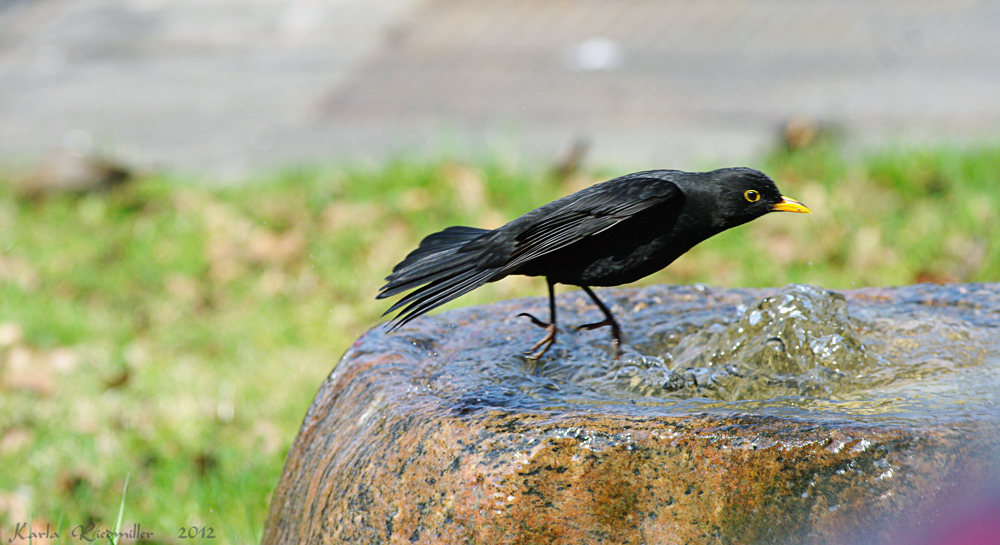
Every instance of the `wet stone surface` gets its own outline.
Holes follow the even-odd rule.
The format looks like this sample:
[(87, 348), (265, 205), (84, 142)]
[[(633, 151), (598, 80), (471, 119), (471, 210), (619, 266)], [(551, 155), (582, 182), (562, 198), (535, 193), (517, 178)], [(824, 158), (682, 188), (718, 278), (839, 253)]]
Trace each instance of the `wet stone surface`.
[(536, 362), (521, 355), (543, 332), (516, 314), (545, 310), (545, 299), (521, 299), (424, 317), (392, 335), (374, 327), (352, 346), (320, 389), (291, 450), (273, 500), (263, 542), (566, 543), (829, 543), (885, 541), (919, 524), (932, 528), (945, 507), (972, 497), (995, 480), (1000, 442), (1000, 283), (872, 289), (838, 293), (804, 285), (768, 290), (723, 290), (684, 285), (600, 291), (621, 322), (626, 338), (623, 357), (613, 359), (607, 330), (572, 332), (570, 325), (592, 322), (600, 314), (580, 291), (559, 297), (560, 336), (548, 354)]

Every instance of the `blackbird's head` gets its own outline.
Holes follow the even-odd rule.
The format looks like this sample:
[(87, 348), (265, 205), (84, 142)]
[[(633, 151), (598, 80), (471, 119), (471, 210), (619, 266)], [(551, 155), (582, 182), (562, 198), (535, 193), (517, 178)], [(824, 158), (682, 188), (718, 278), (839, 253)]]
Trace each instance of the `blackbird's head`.
[(712, 195), (713, 205), (712, 218), (724, 228), (730, 228), (747, 222), (771, 212), (778, 211), (805, 213), (810, 213), (810, 209), (801, 203), (781, 194), (772, 180), (762, 172), (748, 168), (725, 168), (708, 173), (710, 177), (709, 186)]

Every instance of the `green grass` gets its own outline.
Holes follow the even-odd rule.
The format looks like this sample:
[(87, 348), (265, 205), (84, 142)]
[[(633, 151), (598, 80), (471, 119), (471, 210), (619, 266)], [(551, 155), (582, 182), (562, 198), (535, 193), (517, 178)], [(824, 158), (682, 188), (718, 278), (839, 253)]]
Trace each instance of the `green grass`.
[[(298, 168), (256, 177), (237, 187), (221, 188), (216, 181), (163, 173), (108, 193), (30, 201), (17, 198), (0, 183), (0, 469), (0, 538), (9, 540), (18, 521), (57, 526), (65, 543), (73, 527), (91, 522), (113, 529), (121, 506), (123, 530), (138, 522), (155, 542), (177, 542), (180, 529), (211, 527), (219, 543), (258, 542), (284, 456), (320, 383), (356, 336), (379, 322), (386, 303), (373, 300), (384, 276), (424, 235), (452, 224), (496, 226), (538, 205), (607, 177), (583, 174), (559, 183), (540, 169), (496, 162), (473, 165), (402, 160), (370, 168)], [(704, 283), (723, 286), (764, 286), (804, 283), (840, 288), (914, 283), (922, 280), (970, 282), (1000, 280), (1000, 148), (889, 151), (848, 161), (836, 147), (823, 146), (793, 154), (776, 154), (755, 165), (774, 176), (783, 192), (810, 205), (813, 215), (774, 214), (710, 240), (643, 283)], [(469, 294), (453, 306), (545, 293), (542, 280), (514, 277)]]

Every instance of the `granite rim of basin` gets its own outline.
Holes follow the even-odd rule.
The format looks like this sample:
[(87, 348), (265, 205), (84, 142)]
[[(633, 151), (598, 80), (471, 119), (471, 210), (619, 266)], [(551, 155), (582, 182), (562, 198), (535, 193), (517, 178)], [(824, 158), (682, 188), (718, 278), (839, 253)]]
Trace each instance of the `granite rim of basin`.
[(595, 310), (579, 292), (559, 296), (560, 337), (550, 353), (536, 362), (521, 355), (540, 331), (516, 314), (545, 306), (540, 297), (455, 310), (416, 320), (393, 335), (378, 326), (357, 339), (320, 389), (291, 450), (273, 500), (264, 542), (380, 542), (579, 543), (676, 542), (681, 543), (866, 542), (905, 534), (913, 516), (929, 522), (995, 482), (999, 440), (996, 402), (1000, 360), (1000, 283), (855, 290), (837, 293), (805, 285), (766, 290), (725, 290), (692, 285), (602, 290), (626, 333), (625, 355), (613, 359), (605, 330), (570, 333), (568, 325), (592, 321)]

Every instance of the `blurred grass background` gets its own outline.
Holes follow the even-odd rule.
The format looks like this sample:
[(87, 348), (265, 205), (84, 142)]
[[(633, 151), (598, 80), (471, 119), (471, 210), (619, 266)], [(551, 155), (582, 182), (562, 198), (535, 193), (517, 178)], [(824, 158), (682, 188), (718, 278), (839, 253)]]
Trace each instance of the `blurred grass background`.
[[(18, 521), (59, 528), (66, 543), (71, 527), (91, 521), (112, 528), (126, 475), (130, 475), (124, 528), (136, 523), (155, 534), (149, 542), (175, 543), (181, 527), (212, 526), (219, 543), (258, 542), (286, 452), (318, 387), (356, 336), (378, 323), (387, 303), (373, 299), (385, 275), (425, 235), (453, 224), (495, 227), (543, 203), (624, 172), (606, 168), (559, 177), (536, 165), (487, 159), (474, 163), (401, 159), (387, 164), (345, 167), (298, 167), (260, 175), (231, 187), (191, 175), (155, 174), (105, 192), (73, 196), (21, 198), (0, 179), (0, 468), (0, 529), (8, 534)], [(986, 282), (1000, 280), (1000, 147), (890, 150), (864, 156), (824, 143), (798, 152), (778, 152), (754, 165), (770, 174), (784, 193), (805, 202), (814, 212), (808, 216), (774, 214), (709, 240), (643, 283), (696, 283), (736, 287), (808, 283), (834, 289), (927, 282)], [(544, 295), (544, 281), (516, 276), (473, 292), (452, 305), (473, 305), (507, 298)]]

